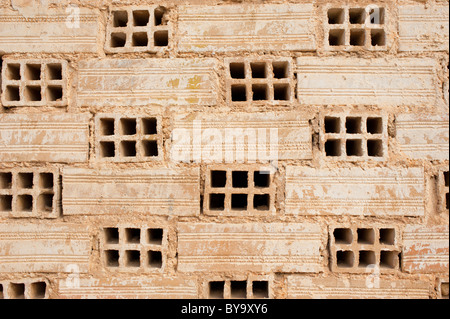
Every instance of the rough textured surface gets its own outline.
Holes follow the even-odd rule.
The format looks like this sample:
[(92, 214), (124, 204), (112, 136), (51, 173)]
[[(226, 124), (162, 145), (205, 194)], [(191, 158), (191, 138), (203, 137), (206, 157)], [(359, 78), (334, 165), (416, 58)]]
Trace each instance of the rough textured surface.
[(0, 0), (0, 299), (109, 298), (216, 298), (220, 299), (309, 298), (449, 298), (449, 105), (448, 0), (333, 0)]

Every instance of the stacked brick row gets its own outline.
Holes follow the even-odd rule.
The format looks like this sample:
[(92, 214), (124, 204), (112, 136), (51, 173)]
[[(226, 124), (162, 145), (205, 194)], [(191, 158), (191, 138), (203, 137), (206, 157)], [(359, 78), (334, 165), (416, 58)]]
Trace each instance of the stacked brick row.
[(449, 144), (448, 1), (287, 1), (283, 4), (266, 1), (189, 1), (181, 6), (174, 1), (47, 1), (45, 5), (38, 1), (31, 6), (15, 0), (0, 2), (1, 106), (0, 111), (0, 298), (448, 298), (449, 236)]

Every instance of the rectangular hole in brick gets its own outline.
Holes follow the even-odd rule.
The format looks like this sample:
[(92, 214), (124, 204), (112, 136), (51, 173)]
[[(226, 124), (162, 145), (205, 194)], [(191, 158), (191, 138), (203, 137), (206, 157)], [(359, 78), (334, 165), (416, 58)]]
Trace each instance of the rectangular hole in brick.
[(115, 131), (114, 133), (115, 122), (114, 119), (110, 119), (104, 118), (102, 119), (100, 119), (100, 131), (102, 136), (109, 136), (114, 135)]
[(285, 83), (287, 84), (274, 84), (274, 100), (281, 100), (286, 101), (290, 100), (290, 88), (289, 84)]
[(135, 10), (137, 11), (133, 11), (133, 22), (134, 26), (147, 26), (149, 22), (150, 18), (150, 12), (147, 10)]
[(449, 171), (445, 171), (444, 173), (443, 171), (444, 179), (444, 185), (445, 187), (449, 187)]
[(252, 285), (253, 297), (258, 299), (265, 298), (269, 298), (269, 285), (268, 281), (253, 281)]
[(370, 17), (370, 23), (373, 24), (384, 24), (385, 22), (385, 9), (383, 8), (372, 8), (369, 13)]
[(25, 284), (23, 283), (10, 283), (9, 288), (9, 294), (11, 299), (25, 299)]
[(63, 88), (60, 86), (48, 86), (47, 89), (47, 99), (48, 101), (57, 102), (62, 101), (63, 97)]
[(379, 240), (380, 244), (390, 245), (394, 245), (395, 243), (395, 229), (387, 228), (383, 228), (379, 230)]
[(336, 254), (336, 258), (337, 266), (341, 268), (349, 268), (353, 267), (354, 263), (354, 253), (351, 251), (337, 251)]
[(375, 240), (375, 233), (374, 229), (366, 228), (359, 228), (358, 230), (357, 228), (357, 233), (358, 237), (357, 242), (360, 244), (370, 244), (370, 245), (374, 244)]
[(383, 131), (383, 123), (382, 118), (376, 117), (369, 117), (366, 122), (367, 132), (367, 133), (374, 134), (381, 134)]
[(341, 140), (337, 139), (330, 139), (325, 142), (325, 150), (326, 156), (336, 157), (341, 156), (342, 152), (341, 147)]
[(232, 281), (230, 282), (231, 298), (236, 299), (243, 299), (247, 298), (247, 282), (245, 281)]
[(126, 228), (125, 231), (125, 235), (126, 243), (137, 244), (141, 243), (140, 242), (141, 234), (141, 230), (137, 228)]
[(210, 210), (219, 211), (223, 211), (225, 208), (225, 194), (210, 194), (209, 207)]
[(267, 78), (267, 70), (266, 63), (264, 62), (252, 62), (254, 63), (250, 63), (252, 78)]
[(143, 134), (146, 135), (152, 135), (157, 134), (157, 119), (155, 118), (143, 118), (142, 121)]
[(395, 251), (381, 251), (380, 254), (380, 267), (382, 268), (395, 269), (398, 264), (399, 253)]
[(0, 299), (4, 299), (3, 286), (4, 285), (0, 284)]
[(365, 29), (351, 29), (350, 32), (350, 45), (353, 46), (364, 46), (366, 41)]
[[(445, 298), (448, 299), (449, 297), (449, 282), (441, 282), (440, 286), (441, 298)], [(0, 297), (1, 299), (1, 295)]]
[(144, 140), (143, 142), (142, 140), (142, 145), (145, 158), (146, 157), (157, 157), (159, 154), (157, 141), (151, 140)]
[(126, 33), (120, 32), (114, 32), (116, 33), (111, 33), (111, 40), (110, 44), (112, 48), (116, 48), (125, 47), (126, 43), (126, 37), (127, 37)]
[(362, 132), (362, 121), (361, 117), (350, 117), (346, 118), (346, 130), (347, 134), (358, 134)]
[(358, 266), (361, 268), (364, 268), (370, 265), (372, 265), (376, 264), (376, 258), (375, 253), (374, 251), (370, 251), (362, 250), (363, 251), (359, 251), (359, 262)]
[(154, 32), (154, 46), (161, 47), (168, 46), (169, 36), (168, 30), (162, 30)]
[(350, 24), (363, 24), (365, 23), (366, 15), (366, 10), (363, 8), (351, 8), (353, 9), (349, 9), (349, 20)]
[(0, 211), (5, 212), (11, 212), (12, 210), (12, 202), (13, 198), (12, 195), (0, 195)]
[(25, 73), (24, 71), (25, 79), (28, 80), (40, 80), (41, 78), (41, 64), (26, 64), (25, 67)]
[(125, 259), (126, 257), (125, 265), (128, 267), (140, 267), (141, 264), (140, 259), (140, 251), (136, 250), (128, 250), (126, 251), (125, 252)]
[(0, 189), (11, 189), (12, 185), (12, 173), (8, 172), (0, 172)]
[(39, 187), (43, 189), (52, 189), (54, 185), (54, 177), (53, 173), (40, 173), (39, 176)]
[(33, 173), (18, 173), (17, 178), (18, 187), (21, 188), (28, 189), (32, 189), (33, 187)]
[(120, 134), (123, 135), (135, 135), (137, 132), (136, 127), (136, 119), (133, 119), (123, 118), (121, 119), (120, 120)]
[(346, 152), (347, 156), (362, 156), (363, 154), (362, 144), (362, 140), (358, 139), (351, 139), (346, 141)]
[(6, 87), (5, 98), (8, 101), (20, 101), (20, 87), (18, 86), (12, 86), (9, 85)]
[(227, 172), (225, 171), (211, 171), (211, 187), (218, 188), (222, 188), (226, 186), (227, 176)]
[(45, 193), (44, 194), (40, 194), (37, 201), (37, 207), (39, 212), (52, 212), (53, 208), (53, 200), (54, 196), (53, 194)]
[(115, 250), (107, 250), (105, 251), (106, 265), (109, 267), (119, 267), (119, 251)]
[(135, 157), (136, 155), (136, 141), (122, 141), (121, 140), (119, 150), (120, 148), (120, 155), (123, 157)]
[(232, 187), (235, 188), (248, 188), (248, 172), (246, 171), (233, 171), (232, 174)]
[(372, 29), (371, 32), (371, 45), (374, 46), (385, 46), (386, 44), (386, 38), (385, 31), (382, 29)]
[(448, 191), (445, 195), (446, 209), (449, 210), (450, 202), (449, 204), (450, 200), (450, 197)]
[(27, 86), (25, 87), (24, 96), (26, 101), (32, 101), (30, 102), (40, 101), (42, 100), (41, 87), (39, 86)]
[(258, 188), (266, 188), (270, 186), (271, 175), (269, 171), (255, 171), (254, 174), (254, 186)]
[(253, 97), (253, 101), (263, 101), (268, 100), (268, 88), (267, 84), (253, 84), (252, 87)]
[(345, 13), (344, 9), (338, 8), (333, 8), (328, 10), (328, 24), (343, 24), (345, 20)]
[(270, 195), (268, 194), (255, 194), (253, 200), (253, 205), (254, 209), (262, 211), (268, 211), (270, 208)]
[(47, 65), (47, 74), (48, 80), (61, 80), (63, 79), (62, 72), (62, 65), (59, 63), (53, 63)]
[(115, 143), (113, 142), (100, 142), (100, 157), (105, 158), (111, 158), (115, 157)]
[(165, 13), (166, 15), (167, 10), (165, 7), (161, 6), (160, 6), (154, 10), (155, 26), (164, 25), (168, 24), (167, 23), (164, 19)]
[(368, 140), (367, 143), (368, 156), (373, 157), (382, 157), (384, 153), (383, 150), (383, 144), (382, 140)]
[(7, 64), (6, 71), (6, 79), (9, 80), (21, 80), (21, 72), (20, 74), (21, 65), (19, 64)]
[(237, 101), (235, 102), (242, 101), (247, 101), (247, 97), (246, 86), (245, 84), (233, 84), (235, 85), (231, 85), (231, 95), (232, 101)]
[(273, 77), (277, 79), (288, 78), (289, 72), (289, 63), (287, 62), (274, 62), (272, 63), (273, 69)]
[(157, 228), (151, 228), (153, 229), (148, 229), (148, 240), (150, 244), (157, 245), (162, 245), (163, 237), (164, 233), (163, 229)]
[(335, 228), (333, 234), (335, 241), (336, 244), (351, 244), (353, 240), (353, 237), (352, 230), (347, 228)]
[(30, 195), (18, 195), (16, 201), (16, 206), (18, 211), (23, 212), (31, 212), (33, 207), (33, 197)]
[(105, 242), (108, 244), (118, 244), (119, 242), (119, 232), (118, 228), (105, 228), (104, 230)]
[(31, 283), (30, 288), (31, 298), (34, 299), (44, 299), (46, 294), (46, 290), (47, 286), (45, 282), (33, 282), (35, 283)]
[(147, 32), (137, 32), (132, 34), (132, 46), (135, 47), (147, 47), (149, 42)]
[(113, 26), (116, 27), (126, 27), (128, 23), (128, 15), (127, 11), (114, 11), (113, 14)]
[(245, 79), (245, 64), (242, 62), (235, 62), (229, 64), (230, 70), (230, 74), (231, 78), (238, 79)]
[(332, 29), (334, 30), (329, 30), (329, 45), (332, 46), (341, 46), (345, 45), (345, 30), (341, 29)]
[(148, 251), (148, 259), (149, 267), (154, 268), (162, 268), (162, 255), (161, 251)]
[(234, 210), (238, 210), (240, 211), (247, 210), (248, 206), (248, 195), (246, 194), (232, 194), (231, 197), (231, 209)]
[(225, 282), (223, 281), (211, 281), (213, 282), (209, 282), (209, 298), (214, 299), (224, 299), (224, 294)]
[(334, 117), (325, 117), (324, 123), (325, 125), (325, 133), (340, 133), (340, 118)]

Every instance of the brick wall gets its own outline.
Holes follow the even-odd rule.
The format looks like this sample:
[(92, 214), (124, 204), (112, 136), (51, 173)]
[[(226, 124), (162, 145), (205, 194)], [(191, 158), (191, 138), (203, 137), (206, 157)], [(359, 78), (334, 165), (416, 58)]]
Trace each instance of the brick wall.
[(0, 110), (0, 298), (448, 298), (449, 258), (449, 46), (448, 0), (323, 1), (319, 0), (253, 1), (140, 1), (40, 1), (0, 0), (1, 103)]

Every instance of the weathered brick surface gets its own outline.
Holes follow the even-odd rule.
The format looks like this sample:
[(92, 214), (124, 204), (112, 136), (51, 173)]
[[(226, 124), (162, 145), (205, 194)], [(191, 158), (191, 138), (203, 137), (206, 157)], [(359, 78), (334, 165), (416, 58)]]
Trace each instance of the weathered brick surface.
[(385, 217), (394, 216), (424, 216), (424, 199), (422, 195), (424, 191), (424, 173), (422, 168), (397, 169), (377, 168), (363, 170), (359, 168), (314, 169), (312, 168), (288, 166), (286, 170), (286, 214), (293, 215), (355, 215)]
[(249, 271), (278, 272), (318, 272), (322, 271), (320, 251), (322, 245), (320, 228), (313, 224), (259, 224), (255, 223), (249, 224), (228, 224), (180, 223), (178, 237), (178, 270), (184, 272), (196, 272), (213, 271), (218, 268), (224, 271), (244, 272)]
[(86, 162), (88, 158), (89, 146), (89, 123), (90, 115), (85, 113), (75, 114), (59, 113), (36, 113), (32, 114), (0, 114), (0, 161), (5, 162), (61, 162), (65, 163), (78, 162)]

